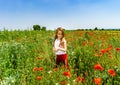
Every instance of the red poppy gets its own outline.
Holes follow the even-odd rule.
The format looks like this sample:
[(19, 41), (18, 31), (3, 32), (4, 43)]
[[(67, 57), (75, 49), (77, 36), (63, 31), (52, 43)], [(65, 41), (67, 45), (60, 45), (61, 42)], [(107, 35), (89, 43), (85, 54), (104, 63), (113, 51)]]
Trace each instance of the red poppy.
[(109, 51), (113, 49), (113, 46), (111, 45), (106, 49)]
[(61, 83), (62, 85), (66, 85), (67, 81), (65, 80), (64, 79)]
[(115, 76), (116, 75), (114, 70), (113, 69), (109, 69), (108, 71), (111, 76)]
[(120, 47), (118, 47), (117, 46), (116, 51), (120, 51)]
[(112, 45), (107, 48), (105, 49), (102, 49), (100, 52), (103, 54), (107, 52), (108, 52), (113, 49), (113, 46)]
[(34, 66), (33, 71), (37, 71), (38, 69), (39, 68), (35, 67)]
[(77, 82), (84, 82), (86, 80), (82, 77), (78, 76), (76, 79)]
[(104, 68), (98, 63), (99, 64), (95, 64), (94, 67), (95, 70), (104, 70)]
[(63, 72), (63, 75), (69, 77), (71, 76), (71, 74), (68, 70), (68, 72)]
[(34, 71), (42, 71), (44, 69), (42, 67), (36, 68), (38, 67), (34, 67), (33, 70)]
[(58, 71), (58, 68), (54, 68), (53, 71)]
[(99, 52), (103, 54), (109, 51), (108, 50), (108, 49), (103, 49)]
[(36, 76), (38, 77), (35, 79), (40, 80), (42, 79), (42, 76)]
[(81, 43), (83, 44), (81, 45), (86, 46), (87, 42), (86, 43), (85, 41)]
[(42, 71), (43, 69), (44, 68), (40, 67), (39, 66), (38, 71)]
[(97, 85), (101, 85), (102, 78), (94, 78), (94, 83)]

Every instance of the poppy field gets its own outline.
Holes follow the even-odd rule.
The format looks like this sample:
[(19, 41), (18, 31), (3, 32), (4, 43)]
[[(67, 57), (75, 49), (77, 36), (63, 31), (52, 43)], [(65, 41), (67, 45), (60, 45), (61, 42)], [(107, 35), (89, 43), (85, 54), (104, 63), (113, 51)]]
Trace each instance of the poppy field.
[(65, 38), (67, 42), (67, 46), (68, 62), (70, 68), (70, 72), (64, 67), (62, 63), (61, 64), (58, 68), (55, 68), (56, 57), (53, 51), (52, 50), (55, 32), (53, 31), (43, 31), (23, 30), (25, 31), (16, 30), (12, 31), (4, 30), (5, 31), (0, 31), (0, 85), (120, 85), (120, 35), (120, 31), (98, 31), (100, 30), (94, 31), (75, 31), (65, 30)]

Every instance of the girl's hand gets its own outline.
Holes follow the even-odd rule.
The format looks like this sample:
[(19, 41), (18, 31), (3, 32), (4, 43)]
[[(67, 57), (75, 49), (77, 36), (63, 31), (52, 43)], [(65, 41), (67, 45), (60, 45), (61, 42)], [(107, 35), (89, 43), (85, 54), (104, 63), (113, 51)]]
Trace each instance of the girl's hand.
[(53, 47), (53, 52), (54, 52), (58, 51), (58, 49)]

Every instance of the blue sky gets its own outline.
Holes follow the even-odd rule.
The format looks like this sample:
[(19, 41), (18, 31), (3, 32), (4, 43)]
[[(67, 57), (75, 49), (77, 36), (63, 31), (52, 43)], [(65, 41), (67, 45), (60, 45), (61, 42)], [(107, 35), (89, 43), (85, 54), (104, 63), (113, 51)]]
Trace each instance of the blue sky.
[(0, 29), (3, 29), (4, 27), (7, 29), (26, 29), (33, 28), (31, 27), (35, 24), (39, 24), (41, 26), (46, 26), (48, 30), (49, 29), (54, 29), (60, 26), (65, 28), (68, 29), (75, 29), (84, 28), (82, 29), (89, 28), (96, 28), (94, 27), (103, 28), (120, 28), (120, 4), (120, 0), (0, 0)]

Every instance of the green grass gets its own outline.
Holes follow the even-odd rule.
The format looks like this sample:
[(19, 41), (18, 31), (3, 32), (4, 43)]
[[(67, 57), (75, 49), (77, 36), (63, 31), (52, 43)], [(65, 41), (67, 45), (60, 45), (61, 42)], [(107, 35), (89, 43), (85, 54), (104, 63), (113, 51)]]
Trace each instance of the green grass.
[[(54, 71), (55, 64), (56, 58), (55, 54), (52, 51), (52, 43), (54, 39), (54, 31), (26, 31), (28, 30), (22, 31), (8, 31), (7, 30), (0, 32), (0, 84), (3, 85), (51, 85), (55, 85), (59, 84), (59, 85), (63, 84), (60, 82), (66, 81), (63, 83), (73, 85), (79, 84), (82, 85), (95, 85), (94, 80), (94, 78), (102, 78), (101, 83), (101, 84), (108, 85), (119, 85), (120, 83), (119, 81), (120, 77), (119, 78), (120, 72), (120, 65), (119, 61), (120, 51), (115, 51), (118, 46), (120, 49), (120, 35), (119, 31), (65, 31), (65, 37), (67, 41), (67, 51), (68, 55), (69, 65), (71, 69), (71, 77), (69, 78), (63, 75), (63, 71), (64, 72), (68, 70), (64, 68), (63, 69), (62, 64), (57, 71)], [(94, 65), (98, 63), (102, 64), (101, 65), (104, 69), (103, 71), (97, 70), (94, 69)], [(108, 72), (109, 68), (114, 70), (116, 75), (115, 76), (111, 76)], [(82, 83), (79, 79), (79, 82), (76, 80), (78, 76), (83, 77), (85, 81), (83, 82)], [(41, 67), (44, 69), (41, 71), (33, 71), (33, 67), (34, 69), (36, 67), (38, 68)], [(105, 52), (105, 53), (101, 54), (101, 50), (105, 50), (106, 49), (110, 49)], [(38, 75), (39, 76), (43, 76), (41, 80), (37, 80)], [(98, 55), (100, 56), (95, 56)]]

